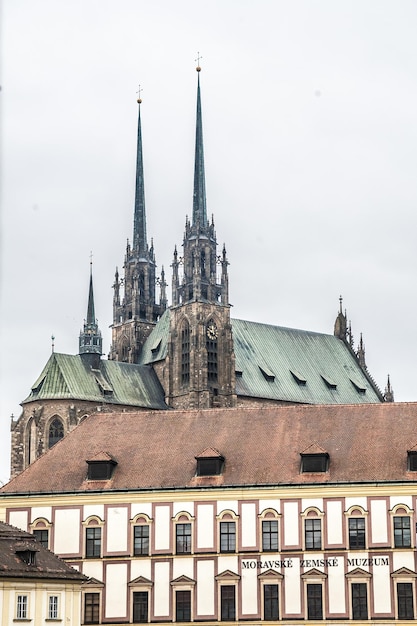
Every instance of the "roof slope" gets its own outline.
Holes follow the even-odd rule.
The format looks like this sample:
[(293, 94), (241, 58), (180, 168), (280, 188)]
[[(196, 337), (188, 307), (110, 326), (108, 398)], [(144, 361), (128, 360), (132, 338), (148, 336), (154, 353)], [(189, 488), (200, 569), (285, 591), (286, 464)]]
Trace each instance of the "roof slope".
[(36, 400), (55, 399), (68, 399), (92, 401), (100, 403), (131, 406), (156, 409), (166, 409), (163, 390), (155, 373), (150, 367), (107, 360), (100, 360), (100, 370), (91, 369), (88, 364), (84, 362), (80, 355), (67, 355), (53, 352), (42, 372), (32, 387), (30, 395), (24, 400), (22, 404)]
[[(282, 327), (242, 320), (232, 319), (232, 324), (236, 362), (236, 392), (238, 396), (267, 399), (274, 401), (309, 404), (357, 404), (382, 402), (382, 396), (370, 377), (362, 369), (352, 350), (343, 341), (332, 335)], [(163, 315), (144, 345), (140, 363), (151, 364), (166, 358), (168, 350), (170, 312), (168, 309)]]
[[(0, 494), (39, 492), (73, 492), (93, 490), (160, 489), (225, 486), (330, 484), (345, 483), (417, 482), (417, 473), (407, 470), (407, 452), (417, 444), (417, 403), (381, 403), (361, 405), (299, 405), (264, 408), (214, 409), (195, 411), (145, 411), (118, 413), (98, 413), (88, 417), (70, 433), (24, 471), (0, 489)], [(196, 457), (208, 448), (216, 449), (225, 459), (222, 477), (196, 477)], [(310, 474), (300, 473), (300, 454), (313, 445), (329, 455), (329, 472)], [(117, 462), (111, 479), (104, 481), (87, 481), (87, 462), (103, 451)]]
[[(88, 578), (74, 569), (40, 544), (36, 540), (33, 535), (0, 521), (0, 579), (4, 578), (47, 579), (64, 579), (70, 581), (84, 581)], [(30, 565), (23, 560), (18, 554), (26, 551), (31, 551), (36, 553), (35, 563)]]

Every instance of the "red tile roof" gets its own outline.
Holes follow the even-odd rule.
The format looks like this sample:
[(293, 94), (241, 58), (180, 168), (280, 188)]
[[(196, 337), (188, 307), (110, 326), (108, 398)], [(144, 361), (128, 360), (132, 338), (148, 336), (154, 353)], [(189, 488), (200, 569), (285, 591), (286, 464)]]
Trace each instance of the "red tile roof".
[[(387, 403), (364, 405), (280, 406), (268, 408), (245, 408), (192, 411), (157, 411), (95, 414), (89, 417), (38, 460), (0, 489), (0, 493), (35, 492), (74, 492), (88, 490), (101, 490), (226, 486), (327, 483), (417, 481), (417, 472), (407, 471), (407, 452), (417, 444), (417, 403)], [(223, 475), (215, 477), (196, 477), (196, 457), (208, 448), (216, 449), (225, 459)], [(324, 450), (329, 456), (329, 471), (318, 476), (300, 473), (300, 453), (309, 450)], [(104, 451), (117, 462), (112, 478), (105, 481), (87, 481), (87, 460), (91, 460)]]

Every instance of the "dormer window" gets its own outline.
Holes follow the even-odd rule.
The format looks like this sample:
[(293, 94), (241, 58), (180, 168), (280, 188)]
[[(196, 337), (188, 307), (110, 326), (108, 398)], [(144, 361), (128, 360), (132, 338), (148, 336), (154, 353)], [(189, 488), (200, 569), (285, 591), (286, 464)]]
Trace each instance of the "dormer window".
[(207, 449), (202, 453), (195, 457), (197, 461), (197, 476), (212, 476), (221, 475), (223, 470), (224, 458), (217, 450), (211, 449)]
[(258, 366), (261, 372), (265, 379), (269, 382), (274, 382), (275, 380), (275, 374), (265, 365), (260, 365)]
[(16, 550), (16, 552), (20, 559), (27, 565), (31, 566), (36, 564), (36, 551), (34, 550), (27, 549), (24, 549), (20, 550)]
[(301, 472), (306, 473), (327, 472), (329, 464), (329, 455), (326, 453), (317, 453), (313, 454), (301, 454)]
[(413, 451), (408, 451), (408, 470), (410, 471), (417, 472), (417, 451), (415, 450), (411, 450)]
[(102, 453), (94, 458), (86, 461), (88, 465), (88, 471), (87, 480), (108, 480), (112, 477), (114, 469), (117, 464), (117, 462), (108, 455), (106, 453)]
[(332, 390), (336, 390), (337, 388), (337, 383), (332, 380), (328, 377), (322, 374), (321, 373), (321, 377), (325, 383), (328, 388)]

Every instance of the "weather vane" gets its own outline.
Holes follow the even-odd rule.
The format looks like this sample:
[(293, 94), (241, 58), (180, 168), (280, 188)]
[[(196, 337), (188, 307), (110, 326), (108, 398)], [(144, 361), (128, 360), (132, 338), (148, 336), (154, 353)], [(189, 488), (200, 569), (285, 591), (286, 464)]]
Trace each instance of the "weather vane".
[(140, 96), (142, 90), (140, 85), (139, 83), (138, 90), (136, 93), (138, 94), (137, 102), (138, 102), (139, 105), (142, 101), (142, 100)]

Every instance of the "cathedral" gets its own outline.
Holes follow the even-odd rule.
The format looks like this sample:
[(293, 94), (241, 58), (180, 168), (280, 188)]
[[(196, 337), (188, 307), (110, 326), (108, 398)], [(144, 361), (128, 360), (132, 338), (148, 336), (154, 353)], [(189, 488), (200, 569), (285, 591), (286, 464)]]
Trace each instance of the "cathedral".
[(157, 276), (154, 244), (147, 241), (140, 106), (139, 98), (135, 198), (132, 242), (127, 244), (122, 274), (116, 269), (114, 282), (112, 340), (108, 358), (103, 358), (102, 336), (95, 317), (93, 277), (90, 271), (87, 314), (79, 339), (78, 355), (59, 354), (54, 351), (24, 400), (20, 417), (12, 422), (11, 477), (16, 476), (90, 415), (102, 412), (174, 411), (214, 409), (270, 408), (277, 405), (348, 405), (393, 402), (393, 395), (389, 379), (383, 394), (367, 370), (362, 337), (358, 347), (354, 348), (349, 323), (341, 301), (332, 335), (230, 318), (228, 260), (225, 246), (218, 248), (214, 220), (207, 215), (200, 80), (200, 68), (198, 66), (193, 204), (191, 218), (186, 218), (182, 248), (174, 248), (172, 267), (172, 297), (169, 306), (164, 269)]

